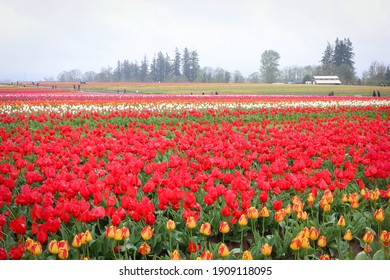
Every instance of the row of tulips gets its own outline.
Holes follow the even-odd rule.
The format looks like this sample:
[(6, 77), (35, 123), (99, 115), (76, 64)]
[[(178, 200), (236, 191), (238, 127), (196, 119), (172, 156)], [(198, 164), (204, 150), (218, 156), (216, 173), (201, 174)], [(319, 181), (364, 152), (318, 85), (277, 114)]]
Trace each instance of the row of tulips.
[(0, 259), (275, 259), (389, 259), (390, 227), (390, 164), (389, 105), (345, 105), (317, 107), (302, 105), (276, 108), (207, 110), (203, 108), (187, 110), (180, 107), (167, 111), (115, 109), (115, 103), (110, 104), (110, 111), (91, 111), (82, 106), (71, 112), (53, 112), (52, 107), (57, 105), (41, 103), (39, 112), (5, 111), (1, 114), (0, 189)]

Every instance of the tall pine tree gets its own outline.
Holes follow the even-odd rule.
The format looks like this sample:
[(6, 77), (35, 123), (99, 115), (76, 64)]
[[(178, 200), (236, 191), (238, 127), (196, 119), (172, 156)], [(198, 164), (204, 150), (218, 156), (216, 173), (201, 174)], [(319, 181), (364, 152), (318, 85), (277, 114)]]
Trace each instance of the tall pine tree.
[(194, 82), (197, 78), (199, 70), (200, 70), (199, 61), (198, 55), (196, 51), (192, 51), (190, 54), (189, 63), (190, 67), (188, 68), (190, 69), (189, 76), (187, 77), (190, 82)]
[(352, 43), (349, 38), (344, 38), (343, 40), (339, 40), (339, 38), (336, 38), (334, 46), (328, 44), (322, 57), (321, 61), (323, 74), (330, 75), (338, 75), (343, 83), (352, 83), (355, 79), (354, 56), (353, 48)]
[(176, 76), (180, 76), (181, 74), (180, 67), (181, 69), (181, 55), (176, 47), (175, 52), (175, 58), (173, 64), (173, 74)]
[(190, 80), (190, 54), (187, 48), (185, 48), (183, 52), (182, 65), (182, 72), (185, 77), (189, 80)]

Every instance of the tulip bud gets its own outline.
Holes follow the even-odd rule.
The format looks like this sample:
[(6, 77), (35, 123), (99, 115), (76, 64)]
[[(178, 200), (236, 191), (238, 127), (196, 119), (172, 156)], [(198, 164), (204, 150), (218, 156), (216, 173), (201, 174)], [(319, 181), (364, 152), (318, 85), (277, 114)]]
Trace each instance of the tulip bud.
[(353, 209), (357, 209), (359, 206), (359, 201), (352, 201), (351, 204), (351, 208)]
[(239, 219), (238, 222), (239, 225), (243, 227), (247, 225), (248, 224), (248, 220), (246, 215), (244, 214), (242, 214)]
[(348, 195), (348, 202), (351, 203), (354, 201), (359, 201), (359, 197), (357, 193), (352, 193)]
[(313, 240), (314, 241), (318, 239), (320, 232), (320, 230), (316, 230), (316, 228), (312, 227), (311, 227), (309, 231), (309, 236), (310, 240)]
[(243, 252), (242, 260), (253, 260), (253, 256), (252, 256), (251, 252), (246, 250), (246, 251)]
[(203, 252), (200, 257), (202, 260), (212, 260), (213, 258), (213, 256), (211, 252), (207, 250)]
[(309, 231), (306, 226), (304, 229), (297, 234), (296, 238), (298, 238), (302, 243), (302, 241), (304, 238), (308, 238), (309, 234)]
[(150, 253), (151, 248), (150, 247), (147, 243), (144, 242), (141, 246), (140, 245), (139, 251), (141, 254), (141, 255), (145, 256)]
[(370, 231), (367, 230), (364, 235), (363, 237), (363, 241), (366, 243), (370, 243), (373, 242), (374, 238), (374, 234)]
[(188, 229), (192, 229), (196, 227), (196, 222), (194, 217), (193, 216), (189, 216), (186, 221), (186, 226)]
[(300, 196), (296, 195), (295, 194), (292, 198), (292, 202), (294, 204), (292, 205), (297, 204), (301, 202)]
[(209, 236), (211, 233), (211, 225), (208, 223), (203, 223), (200, 228), (200, 233), (206, 236)]
[(304, 249), (308, 249), (310, 247), (310, 243), (308, 238), (307, 237), (303, 237), (305, 238), (302, 238), (301, 243), (301, 247)]
[(79, 234), (81, 243), (82, 245), (88, 242), (86, 242), (86, 237), (84, 232), (83, 232)]
[(346, 241), (350, 241), (354, 238), (353, 237), (352, 233), (350, 229), (348, 229), (345, 233), (343, 237), (344, 240)]
[(349, 202), (348, 201), (348, 196), (347, 198), (346, 194), (342, 194), (342, 198), (341, 199), (343, 203)]
[(370, 200), (374, 201), (378, 200), (380, 196), (380, 192), (378, 188), (377, 187), (374, 191), (370, 190), (369, 192), (369, 196)]
[(166, 230), (173, 231), (175, 228), (175, 222), (173, 220), (169, 219), (167, 222), (166, 228), (168, 229)]
[(230, 252), (227, 246), (223, 243), (221, 243), (218, 250), (218, 255), (221, 257), (227, 257), (230, 253)]
[(323, 197), (327, 200), (328, 204), (331, 204), (332, 203), (334, 198), (333, 195), (332, 190), (331, 192), (328, 188), (327, 190), (325, 190)]
[(363, 251), (367, 254), (369, 254), (372, 250), (371, 246), (369, 244), (365, 244), (363, 249), (365, 250)]
[(76, 248), (78, 248), (82, 245), (81, 242), (81, 235), (77, 234), (78, 235), (75, 235), (72, 242), (72, 246)]
[(264, 206), (259, 213), (260, 217), (265, 218), (269, 217), (270, 215), (270, 214), (266, 206)]
[(90, 230), (85, 231), (84, 235), (85, 241), (85, 242), (89, 243), (93, 239), (91, 233), (89, 231)]
[(28, 251), (30, 251), (32, 246), (34, 245), (35, 241), (30, 238), (26, 238), (28, 239), (25, 241), (25, 249)]
[(296, 214), (297, 213), (303, 210), (304, 206), (305, 205), (301, 202), (299, 202), (294, 204), (293, 205), (293, 210)]
[(122, 230), (118, 228), (117, 230), (116, 228), (114, 235), (114, 239), (117, 241), (121, 241), (123, 238), (122, 234)]
[(390, 241), (390, 232), (385, 231), (387, 230), (382, 230), (380, 234), (380, 237), (379, 237), (383, 244), (385, 245), (389, 245)]
[(48, 245), (48, 249), (51, 254), (57, 254), (59, 253), (59, 249), (57, 240), (53, 239), (55, 240), (51, 240)]
[(383, 222), (385, 218), (385, 213), (383, 209), (377, 209), (374, 214), (374, 219), (379, 222)]
[(306, 227), (304, 228), (303, 228), (302, 232), (304, 233), (304, 237), (309, 238), (309, 233), (310, 233), (308, 228)]
[(225, 221), (224, 221), (220, 222), (220, 224), (219, 231), (224, 234), (228, 233), (230, 230), (229, 224)]
[(66, 248), (63, 248), (59, 249), (58, 257), (63, 260), (67, 259), (68, 257), (68, 250)]
[(106, 233), (106, 237), (113, 239), (115, 237), (116, 227), (112, 225), (108, 227), (107, 226)]
[(268, 243), (264, 243), (261, 248), (260, 250), (263, 255), (267, 257), (268, 256), (272, 253), (272, 245), (271, 247)]
[(299, 250), (301, 247), (301, 241), (297, 238), (293, 238), (291, 242), (290, 243), (290, 248), (295, 251)]
[(141, 233), (141, 237), (146, 241), (150, 239), (153, 235), (154, 233), (154, 229), (153, 229), (148, 225), (149, 226), (145, 226), (142, 230)]
[(330, 212), (331, 208), (330, 204), (325, 204), (323, 207), (323, 211), (326, 212)]
[(259, 215), (259, 211), (254, 207), (250, 207), (247, 211), (248, 218), (251, 219), (257, 219)]
[(327, 243), (326, 236), (320, 236), (317, 242), (317, 245), (320, 247), (325, 247)]
[(330, 260), (330, 256), (328, 254), (324, 254), (320, 256), (320, 260)]
[(126, 227), (122, 227), (121, 229), (122, 233), (122, 237), (123, 239), (131, 237), (130, 236), (130, 232), (128, 228)]
[(69, 243), (65, 240), (62, 240), (57, 243), (59, 249), (66, 249), (68, 252), (70, 249)]
[(41, 243), (37, 242), (34, 242), (34, 243), (29, 251), (30, 251), (31, 254), (35, 256), (36, 255), (38, 255), (42, 253), (42, 247)]
[(300, 220), (304, 221), (308, 219), (308, 215), (306, 211), (299, 211), (297, 214), (297, 218)]
[(176, 250), (174, 250), (171, 255), (171, 260), (181, 260), (181, 258), (180, 253)]
[(275, 212), (274, 216), (274, 220), (277, 222), (282, 222), (284, 220), (285, 216), (282, 210), (279, 210)]
[(285, 208), (285, 214), (287, 215), (292, 213), (292, 208), (290, 204), (288, 204)]
[(191, 241), (189, 241), (188, 244), (188, 250), (191, 254), (196, 253), (199, 249), (200, 251), (200, 245), (195, 243)]
[(315, 195), (313, 193), (309, 193), (309, 195), (307, 199), (308, 203), (309, 206), (313, 206), (315, 202)]
[(342, 215), (339, 219), (337, 225), (340, 227), (344, 227), (346, 224), (344, 216)]

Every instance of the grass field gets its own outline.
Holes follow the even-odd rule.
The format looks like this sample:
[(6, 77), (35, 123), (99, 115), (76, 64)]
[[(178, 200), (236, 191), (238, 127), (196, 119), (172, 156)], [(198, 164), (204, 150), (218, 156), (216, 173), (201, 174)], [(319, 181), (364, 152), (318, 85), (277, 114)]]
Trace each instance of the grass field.
[[(336, 96), (345, 95), (353, 95), (372, 96), (373, 91), (380, 90), (382, 96), (390, 96), (390, 87), (368, 86), (344, 85), (315, 85), (293, 84), (267, 84), (245, 83), (124, 83), (120, 82), (116, 83), (108, 83), (93, 82), (85, 84), (80, 84), (80, 91), (109, 92), (114, 92), (118, 91), (123, 92), (125, 88), (127, 93), (154, 94), (194, 94), (199, 95), (203, 93), (207, 95), (218, 93), (219, 94), (250, 94), (273, 95), (322, 95), (326, 96), (330, 91), (334, 92)], [(77, 86), (79, 83), (42, 82), (39, 86), (51, 87), (55, 85), (59, 89), (68, 89), (73, 90), (73, 85)], [(26, 84), (27, 87), (31, 87), (31, 84)]]

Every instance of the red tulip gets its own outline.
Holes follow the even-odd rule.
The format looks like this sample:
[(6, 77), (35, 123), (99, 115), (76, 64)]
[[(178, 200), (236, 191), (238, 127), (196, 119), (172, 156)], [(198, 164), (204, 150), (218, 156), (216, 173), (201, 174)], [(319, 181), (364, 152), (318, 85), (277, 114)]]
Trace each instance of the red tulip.
[(26, 220), (24, 216), (20, 216), (20, 217), (10, 221), (10, 229), (16, 233), (16, 234), (20, 234), (22, 235), (26, 233)]

